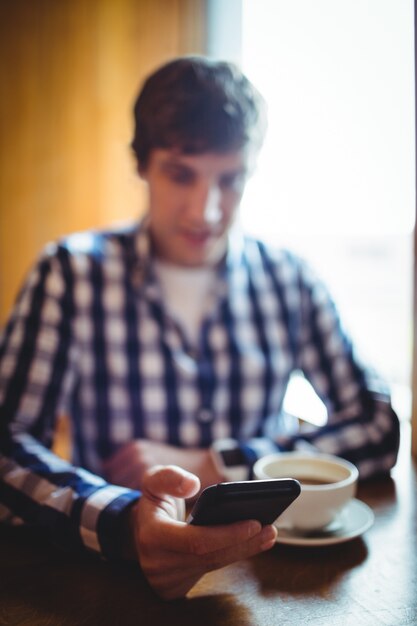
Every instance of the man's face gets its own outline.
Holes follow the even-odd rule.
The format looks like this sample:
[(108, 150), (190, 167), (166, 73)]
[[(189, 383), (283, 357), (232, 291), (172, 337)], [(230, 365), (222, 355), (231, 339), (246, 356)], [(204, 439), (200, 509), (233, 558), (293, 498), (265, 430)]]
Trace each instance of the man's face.
[(232, 223), (242, 196), (251, 161), (251, 154), (247, 148), (226, 153), (207, 153), (187, 155), (172, 149), (153, 149), (149, 158), (148, 165), (140, 173), (143, 179), (149, 184), (149, 198), (150, 232), (157, 256), (162, 259), (181, 266), (195, 267), (213, 265), (219, 262), (225, 253), (227, 244), (227, 233)]

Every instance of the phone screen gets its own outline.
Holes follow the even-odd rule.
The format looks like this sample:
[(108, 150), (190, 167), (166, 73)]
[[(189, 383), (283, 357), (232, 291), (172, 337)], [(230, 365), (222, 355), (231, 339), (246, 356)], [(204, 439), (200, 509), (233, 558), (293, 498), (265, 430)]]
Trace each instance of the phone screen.
[(299, 496), (301, 488), (298, 480), (290, 479), (280, 479), (245, 481), (228, 483), (221, 483), (206, 488), (201, 494), (194, 506), (187, 521), (192, 524), (199, 525), (215, 525), (231, 523), (242, 520), (255, 519), (260, 521), (263, 525), (272, 524), (291, 503)]

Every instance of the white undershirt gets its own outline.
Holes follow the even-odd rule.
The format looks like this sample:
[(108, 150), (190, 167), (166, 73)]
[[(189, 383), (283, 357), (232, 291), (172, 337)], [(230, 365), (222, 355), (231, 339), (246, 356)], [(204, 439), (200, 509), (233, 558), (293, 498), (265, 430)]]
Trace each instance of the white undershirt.
[(160, 283), (165, 304), (168, 311), (173, 318), (180, 323), (192, 345), (197, 345), (201, 323), (206, 313), (215, 279), (215, 269), (208, 267), (189, 268), (175, 265), (157, 260), (155, 264), (156, 275)]

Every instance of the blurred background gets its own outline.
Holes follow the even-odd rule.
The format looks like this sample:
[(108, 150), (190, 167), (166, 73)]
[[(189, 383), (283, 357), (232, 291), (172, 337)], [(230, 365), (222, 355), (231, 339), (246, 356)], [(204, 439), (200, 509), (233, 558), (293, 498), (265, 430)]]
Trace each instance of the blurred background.
[(98, 227), (136, 217), (143, 209), (143, 193), (136, 175), (129, 148), (132, 127), (131, 108), (139, 87), (145, 76), (159, 64), (173, 56), (194, 51), (203, 52), (205, 47), (205, 2), (197, 0), (16, 0), (0, 2), (0, 139), (1, 143), (0, 170), (0, 307), (1, 323), (5, 321), (20, 283), (35, 257), (46, 242), (59, 236), (85, 228)]
[[(415, 189), (414, 11), (413, 0), (153, 0), (18, 0), (0, 2), (0, 325), (4, 325), (18, 289), (33, 260), (47, 242), (70, 232), (134, 219), (145, 210), (145, 198), (129, 148), (132, 126), (131, 109), (142, 79), (160, 63), (180, 54), (197, 53), (237, 61), (267, 98), (271, 128), (255, 176), (251, 179), (242, 207), (242, 221), (247, 231), (292, 248), (310, 260), (332, 289), (350, 331), (367, 360), (373, 362), (391, 384), (397, 410), (404, 421), (410, 419), (413, 340), (413, 289)], [(289, 412), (306, 412), (317, 422), (324, 419), (323, 409), (299, 380), (286, 400)], [(299, 406), (300, 397), (308, 399), (305, 408)]]

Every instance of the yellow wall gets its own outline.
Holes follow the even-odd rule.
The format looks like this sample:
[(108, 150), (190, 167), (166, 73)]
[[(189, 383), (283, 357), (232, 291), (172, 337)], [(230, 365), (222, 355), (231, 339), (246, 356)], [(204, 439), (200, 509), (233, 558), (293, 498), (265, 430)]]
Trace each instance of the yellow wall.
[(160, 63), (175, 55), (204, 51), (205, 0), (16, 0), (0, 4), (0, 325), (4, 322), (23, 278), (44, 243), (64, 234), (89, 227), (98, 227), (137, 216), (144, 208), (144, 194), (134, 170), (134, 164), (128, 147), (131, 133), (131, 107), (142, 79)]

